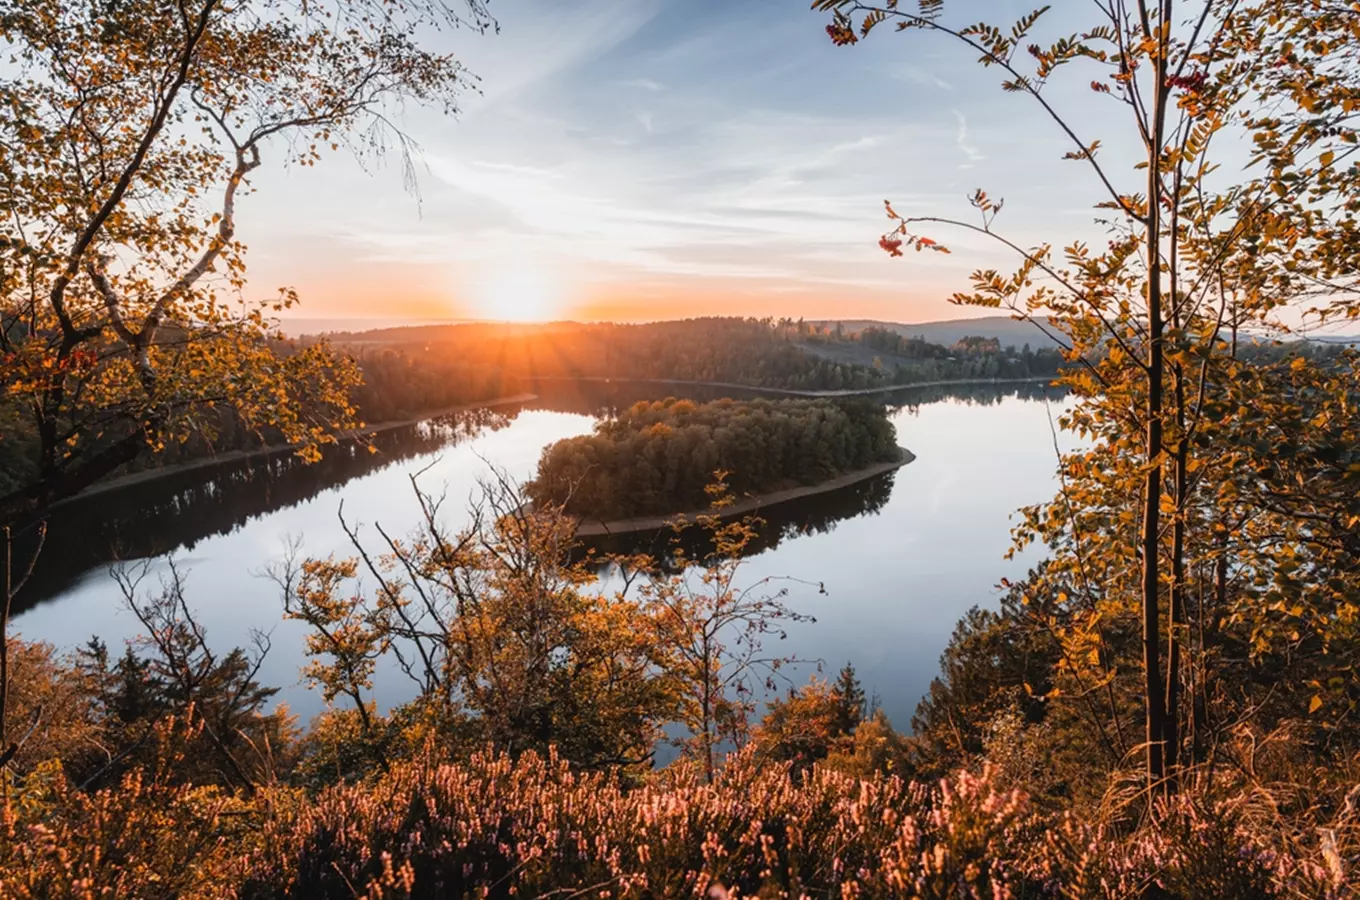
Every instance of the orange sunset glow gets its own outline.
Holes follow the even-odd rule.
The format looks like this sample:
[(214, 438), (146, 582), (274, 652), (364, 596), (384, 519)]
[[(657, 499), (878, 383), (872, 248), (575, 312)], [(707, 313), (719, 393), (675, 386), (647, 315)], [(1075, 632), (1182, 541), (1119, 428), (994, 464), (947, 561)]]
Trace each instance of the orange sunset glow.
[[(579, 9), (532, 3), (505, 7), (494, 38), (458, 31), (438, 39), (479, 75), (479, 92), (465, 92), (456, 119), (413, 108), (403, 121), (417, 145), (412, 186), (404, 190), (395, 164), (363, 168), (340, 154), (311, 169), (266, 169), (253, 177), (260, 190), (240, 205), (241, 232), (250, 239), (250, 291), (268, 294), (283, 284), (297, 288), (303, 304), (292, 315), (330, 318), (647, 320), (715, 314), (870, 318), (909, 322), (969, 314), (944, 302), (973, 269), (1005, 263), (993, 246), (967, 233), (940, 235), (954, 252), (893, 261), (878, 246), (885, 196), (899, 208), (967, 214), (967, 196), (980, 186), (1005, 192), (1016, 211), (1009, 224), (1020, 236), (1052, 222), (1090, 229), (1056, 141), (1018, 145), (1008, 137), (1019, 112), (990, 90), (965, 109), (959, 94), (981, 82), (968, 60), (947, 54), (930, 66), (907, 63), (890, 42), (868, 44), (846, 54), (792, 7), (766, 20), (755, 8), (725, 12), (739, 21), (687, 15), (676, 4), (593, 2)], [(861, 83), (880, 84), (872, 96), (844, 87)], [(701, 63), (675, 50), (695, 46)]]

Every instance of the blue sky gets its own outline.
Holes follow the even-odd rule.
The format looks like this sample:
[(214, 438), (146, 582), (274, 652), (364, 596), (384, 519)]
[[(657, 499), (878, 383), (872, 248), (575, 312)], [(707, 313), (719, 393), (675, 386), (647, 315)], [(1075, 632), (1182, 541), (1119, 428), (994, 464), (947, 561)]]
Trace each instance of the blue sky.
[[(1092, 182), (1078, 164), (1059, 161), (1068, 146), (1031, 103), (998, 90), (998, 78), (953, 46), (928, 34), (883, 32), (854, 47), (836, 48), (823, 30), (828, 19), (801, 0), (491, 0), (501, 32), (482, 36), (460, 31), (436, 37), (482, 79), (456, 119), (408, 109), (401, 121), (421, 146), (419, 201), (403, 190), (395, 163), (365, 171), (348, 158), (332, 157), (313, 170), (269, 170), (242, 212), (242, 235), (251, 246), (252, 292), (290, 283), (303, 294), (305, 316), (659, 318), (713, 313), (929, 320), (962, 314), (943, 299), (978, 265), (1008, 267), (1011, 261), (976, 238), (939, 234), (956, 252), (891, 260), (876, 246), (886, 198), (900, 211), (969, 216), (966, 196), (979, 186), (1007, 199), (1006, 222), (1022, 243), (1045, 237), (1062, 242), (1091, 233)], [(1009, 21), (1021, 12), (1019, 4), (971, 2), (979, 17)], [(1071, 100), (1091, 107), (1089, 89)]]

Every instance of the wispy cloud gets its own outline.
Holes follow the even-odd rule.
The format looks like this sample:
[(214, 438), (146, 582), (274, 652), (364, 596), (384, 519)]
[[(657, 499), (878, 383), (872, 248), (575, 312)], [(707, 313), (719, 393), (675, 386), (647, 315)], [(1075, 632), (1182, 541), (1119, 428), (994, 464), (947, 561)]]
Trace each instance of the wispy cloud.
[(933, 71), (921, 66), (910, 64), (896, 65), (891, 70), (894, 76), (914, 85), (941, 89), (950, 91), (954, 89), (952, 84), (943, 79)]
[(971, 168), (978, 162), (985, 158), (975, 145), (970, 142), (968, 131), (968, 123), (964, 114), (956, 109), (950, 110), (957, 122), (957, 128), (955, 142), (958, 149), (968, 161), (960, 164), (959, 168)]
[(419, 272), (425, 286), (443, 283), (453, 308), (464, 272), (499, 265), (540, 265), (577, 282), (587, 294), (593, 285), (636, 286), (642, 298), (659, 286), (700, 296), (718, 284), (806, 304), (792, 314), (907, 315), (855, 304), (937, 295), (980, 260), (966, 238), (950, 240), (954, 256), (893, 262), (876, 247), (885, 195), (901, 210), (948, 209), (1004, 163), (984, 156), (959, 105), (970, 83), (968, 65), (903, 64), (901, 41), (870, 41), (850, 52), (833, 47), (805, 9), (775, 13), (761, 4), (731, 4), (717, 0), (580, 0), (571, 4), (525, 0), (501, 12), (501, 34), (483, 38), (452, 34), (449, 46), (482, 78), (481, 93), (467, 96), (465, 114), (455, 121), (413, 112), (405, 124), (426, 149), (421, 209), (396, 197), (390, 173), (369, 179), (337, 162), (289, 178), (262, 175), (254, 237), (253, 275), (262, 285), (295, 284), (309, 297), (348, 298), (364, 267)]
[[(468, 66), (480, 76), (481, 96), (467, 103), (469, 112), (476, 113), (526, 90), (563, 77), (576, 68), (628, 41), (649, 23), (661, 9), (660, 0), (589, 0), (569, 5), (547, 4), (518, 16), (499, 13), (502, 29), (495, 37), (470, 45), (465, 55)], [(513, 44), (516, 52), (505, 53), (505, 43)]]

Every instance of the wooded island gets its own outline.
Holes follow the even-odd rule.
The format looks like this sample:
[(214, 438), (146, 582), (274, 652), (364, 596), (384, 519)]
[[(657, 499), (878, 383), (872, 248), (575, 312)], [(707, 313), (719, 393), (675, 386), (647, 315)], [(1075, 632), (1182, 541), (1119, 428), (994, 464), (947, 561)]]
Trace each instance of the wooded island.
[(880, 464), (901, 462), (903, 456), (884, 406), (867, 401), (835, 401), (824, 399), (739, 400), (725, 399), (701, 404), (672, 398), (635, 404), (617, 417), (598, 422), (593, 434), (558, 441), (543, 452), (536, 479), (525, 488), (534, 503), (562, 505), (567, 513), (594, 520), (615, 520), (702, 510), (709, 504), (705, 489), (719, 470), (727, 473), (729, 489), (738, 497), (818, 484)]

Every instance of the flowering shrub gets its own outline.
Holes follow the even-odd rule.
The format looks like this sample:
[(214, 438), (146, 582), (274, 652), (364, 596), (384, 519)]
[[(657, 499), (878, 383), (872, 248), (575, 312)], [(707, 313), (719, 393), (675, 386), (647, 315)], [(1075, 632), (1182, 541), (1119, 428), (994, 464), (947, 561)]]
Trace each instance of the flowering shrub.
[(1112, 900), (1116, 898), (1326, 898), (1349, 898), (1347, 866), (1355, 853), (1354, 830), (1332, 834), (1333, 863), (1282, 844), (1232, 802), (1211, 803), (1192, 791), (1161, 805), (1153, 824), (1125, 828), (1083, 821), (1071, 811), (1054, 820), (1035, 809), (1020, 790), (1000, 790), (996, 771), (960, 772), (933, 784), (910, 783), (891, 775), (857, 777), (820, 764), (798, 776), (791, 764), (768, 764), (750, 749), (731, 757), (711, 785), (695, 762), (678, 763), (637, 788), (601, 773), (582, 773), (555, 755), (479, 753), (458, 764), (409, 758), (369, 781), (332, 787), (312, 798), (282, 787), (264, 788), (247, 802), (218, 788), (193, 788), (159, 776), (157, 768), (133, 771), (118, 787), (87, 794), (70, 788), (55, 766), (37, 767), (10, 796), (0, 825), (0, 897), (395, 898), (588, 896), (626, 898), (726, 897)]
[(527, 754), (517, 762), (489, 752), (462, 765), (404, 762), (370, 786), (336, 786), (290, 817), (275, 817), (263, 835), (241, 891), (244, 897), (535, 897), (556, 893), (611, 897), (967, 898), (973, 900), (1012, 898), (1207, 898), (1344, 897), (1345, 886), (1319, 864), (1270, 847), (1230, 803), (1209, 804), (1191, 793), (1162, 807), (1154, 825), (1125, 830), (1082, 822), (1070, 813), (1055, 821), (1034, 812), (1021, 792), (999, 790), (995, 771), (961, 772), (934, 784), (909, 783), (893, 776), (854, 777), (819, 764), (799, 779), (790, 764), (770, 765), (748, 750), (731, 758), (712, 784), (705, 784), (700, 765), (679, 763), (643, 787), (627, 790), (606, 775), (575, 773), (562, 759)]
[(703, 896), (716, 885), (736, 896), (939, 897), (1003, 898), (1015, 896), (1023, 880), (1012, 848), (1033, 839), (1022, 796), (993, 790), (989, 777), (963, 774), (934, 786), (909, 784), (893, 776), (862, 780), (820, 767), (799, 782), (785, 765), (759, 766), (749, 752), (731, 759), (714, 784), (706, 785), (697, 766), (680, 765), (643, 788), (627, 791), (606, 776), (574, 773), (561, 759), (525, 755), (517, 764), (503, 755), (477, 754), (464, 766), (403, 763), (373, 785), (330, 789), (292, 820), (275, 819), (260, 843), (268, 849), (258, 860), (242, 893), (252, 897), (355, 897), (537, 896), (567, 886), (603, 896), (644, 897)]
[(1245, 900), (1285, 897), (1337, 900), (1354, 896), (1343, 871), (1331, 871), (1296, 845), (1279, 845), (1266, 830), (1250, 825), (1235, 802), (1208, 802), (1192, 793), (1159, 804), (1156, 824), (1125, 835), (1108, 826), (1081, 822), (1070, 812), (1064, 815), (1059, 825), (1047, 832), (1044, 848), (1029, 871), (1045, 884), (1046, 896), (1090, 900), (1151, 896), (1195, 900), (1238, 898)]
[[(7, 792), (0, 810), (0, 897), (17, 900), (45, 898), (217, 898), (233, 896), (233, 873), (250, 847), (251, 822), (263, 809), (213, 787), (193, 787), (170, 776), (178, 761), (171, 752), (158, 763), (129, 772), (116, 787), (87, 793), (70, 786), (58, 763), (37, 766)], [(195, 723), (171, 720), (157, 729), (156, 742), (167, 750), (195, 736)]]

